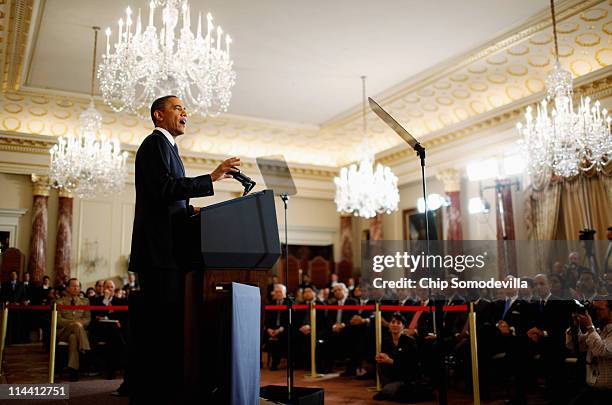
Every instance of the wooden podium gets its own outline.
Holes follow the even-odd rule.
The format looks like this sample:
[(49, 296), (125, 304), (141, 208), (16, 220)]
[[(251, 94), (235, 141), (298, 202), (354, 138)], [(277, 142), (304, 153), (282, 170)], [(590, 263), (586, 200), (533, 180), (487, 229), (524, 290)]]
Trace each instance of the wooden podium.
[[(186, 275), (184, 339), (184, 360), (185, 392), (188, 397), (200, 403), (229, 404), (258, 404), (259, 391), (261, 316), (261, 302), (266, 290), (267, 271), (273, 266), (280, 256), (280, 244), (273, 193), (270, 189), (258, 193), (202, 208), (201, 212), (191, 225), (192, 239), (198, 243), (191, 248), (197, 252), (193, 258), (190, 272)], [(257, 302), (253, 303), (253, 293), (259, 294)], [(249, 288), (243, 285), (259, 288)]]

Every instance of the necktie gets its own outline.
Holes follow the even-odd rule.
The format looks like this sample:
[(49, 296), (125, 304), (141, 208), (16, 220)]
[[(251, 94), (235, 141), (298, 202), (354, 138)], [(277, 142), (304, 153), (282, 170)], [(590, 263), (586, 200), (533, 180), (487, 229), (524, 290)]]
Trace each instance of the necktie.
[[(337, 312), (336, 319), (336, 323), (341, 323), (342, 319), (342, 309), (338, 309)], [(340, 301), (342, 302), (338, 302), (338, 305), (344, 305), (344, 302)]]
[(506, 315), (511, 305), (511, 299), (509, 298), (507, 298), (505, 302), (504, 310), (503, 312), (502, 319), (505, 318)]
[(173, 146), (173, 147), (177, 154), (179, 154), (178, 146), (175, 142)]
[[(277, 328), (280, 327), (280, 322), (281, 310), (277, 310), (276, 325)], [(281, 301), (277, 301), (277, 305), (282, 305), (282, 303)]]
[(76, 304), (76, 299), (74, 298), (72, 298), (71, 303), (71, 305), (75, 306)]

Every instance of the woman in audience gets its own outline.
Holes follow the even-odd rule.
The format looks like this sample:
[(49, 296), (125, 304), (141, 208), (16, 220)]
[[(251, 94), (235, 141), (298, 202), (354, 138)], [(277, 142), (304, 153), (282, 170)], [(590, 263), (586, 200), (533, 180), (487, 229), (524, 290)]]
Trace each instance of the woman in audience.
[(377, 400), (388, 400), (400, 402), (417, 402), (432, 399), (433, 395), (427, 384), (423, 383), (421, 369), (418, 361), (417, 348), (414, 340), (402, 333), (407, 322), (402, 314), (397, 312), (392, 315), (388, 331), (383, 339), (381, 351), (375, 358), (376, 362), (379, 366), (382, 390), (373, 397)]
[(564, 280), (562, 276), (556, 273), (552, 273), (548, 275), (551, 290), (551, 294), (557, 297), (563, 298), (567, 298), (567, 292)]

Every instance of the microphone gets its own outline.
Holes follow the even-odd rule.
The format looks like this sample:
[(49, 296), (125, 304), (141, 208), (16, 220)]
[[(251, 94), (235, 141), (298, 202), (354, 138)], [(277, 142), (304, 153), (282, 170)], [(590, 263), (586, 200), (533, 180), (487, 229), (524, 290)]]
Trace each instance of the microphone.
[(235, 167), (232, 167), (238, 170), (237, 172), (233, 171), (228, 172), (234, 179), (241, 183), (244, 188), (243, 196), (245, 196), (253, 189), (256, 184), (256, 182), (254, 181)]

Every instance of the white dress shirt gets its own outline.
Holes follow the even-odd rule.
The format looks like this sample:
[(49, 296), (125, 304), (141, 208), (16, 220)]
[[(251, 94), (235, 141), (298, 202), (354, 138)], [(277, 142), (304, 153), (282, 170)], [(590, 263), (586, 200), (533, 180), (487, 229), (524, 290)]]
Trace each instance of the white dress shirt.
[(173, 146), (175, 145), (175, 141), (173, 136), (164, 128), (159, 127), (155, 127), (155, 131), (156, 130), (162, 133), (168, 140), (171, 144)]

